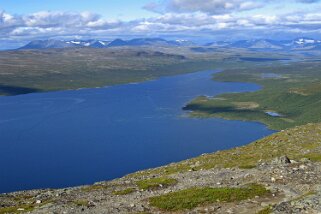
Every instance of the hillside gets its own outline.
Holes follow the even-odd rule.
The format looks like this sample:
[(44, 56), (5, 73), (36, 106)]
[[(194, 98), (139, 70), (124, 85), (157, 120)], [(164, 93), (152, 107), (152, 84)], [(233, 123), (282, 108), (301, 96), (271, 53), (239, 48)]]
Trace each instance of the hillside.
[(321, 211), (321, 123), (317, 124), (309, 124), (277, 133), (242, 147), (210, 154), (205, 154), (199, 157), (162, 167), (139, 172), (108, 182), (100, 182), (93, 185), (55, 190), (50, 189), (19, 192), (0, 195), (1, 208), (0, 213), (21, 213), (25, 212), (38, 213), (157, 213), (182, 213), (206, 213), (210, 212), (227, 213), (316, 213)]
[(320, 62), (311, 60), (291, 63), (277, 64), (272, 64), (262, 67), (249, 67), (233, 69), (228, 69), (216, 75), (214, 79), (219, 81), (236, 82), (249, 82), (256, 83), (262, 86), (262, 90), (249, 93), (223, 94), (216, 97), (207, 97), (201, 96), (190, 102), (184, 109), (192, 111), (191, 116), (203, 118), (216, 117), (235, 120), (258, 121), (268, 125), (270, 129), (280, 130), (312, 122), (316, 123), (321, 122), (321, 77)]
[(240, 56), (245, 57), (251, 57), (255, 56), (259, 57), (280, 58), (296, 58), (302, 56), (294, 54), (268, 53), (262, 53), (258, 54), (241, 50), (219, 50), (209, 53), (201, 53), (195, 52), (188, 47), (112, 47), (110, 48), (97, 49), (91, 48), (78, 48), (31, 50), (7, 51), (0, 51), (0, 95), (15, 95), (36, 92), (40, 92), (73, 89), (100, 87), (133, 82), (140, 82), (165, 76), (175, 75), (209, 69), (228, 68), (246, 64), (250, 66), (254, 65), (258, 62), (247, 62), (240, 60)]
[(0, 53), (0, 95), (15, 95), (36, 92), (85, 88), (91, 88), (133, 82), (138, 82), (170, 75), (174, 75), (191, 72), (203, 67), (199, 62), (187, 59), (184, 55), (171, 53), (165, 50), (155, 50), (151, 48), (116, 48), (104, 49), (80, 48), (59, 49), (37, 50), (4, 51)]

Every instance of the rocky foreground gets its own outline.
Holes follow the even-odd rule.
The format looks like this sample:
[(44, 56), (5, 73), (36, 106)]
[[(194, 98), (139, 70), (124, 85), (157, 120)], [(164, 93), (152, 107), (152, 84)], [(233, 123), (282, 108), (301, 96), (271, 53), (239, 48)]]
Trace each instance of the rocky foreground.
[(321, 124), (307, 124), (307, 125), (283, 131), (245, 146), (225, 151), (221, 151), (211, 154), (205, 154), (199, 157), (155, 169), (138, 172), (116, 180), (97, 183), (93, 185), (55, 190), (51, 189), (26, 191), (0, 195), (0, 214), (7, 213), (247, 213), (321, 213)]

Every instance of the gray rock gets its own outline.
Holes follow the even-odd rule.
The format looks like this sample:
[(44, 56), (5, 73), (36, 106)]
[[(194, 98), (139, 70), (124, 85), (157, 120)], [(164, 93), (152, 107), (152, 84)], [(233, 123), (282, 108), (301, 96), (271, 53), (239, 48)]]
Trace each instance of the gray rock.
[(289, 164), (291, 163), (290, 159), (286, 156), (280, 156), (282, 157), (275, 158), (272, 162), (272, 164), (279, 165)]

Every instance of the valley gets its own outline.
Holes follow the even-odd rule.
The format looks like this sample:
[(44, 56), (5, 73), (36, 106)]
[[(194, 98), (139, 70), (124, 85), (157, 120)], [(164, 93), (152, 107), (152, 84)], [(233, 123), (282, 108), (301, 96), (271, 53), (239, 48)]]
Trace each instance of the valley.
[[(202, 70), (235, 68), (259, 65), (260, 64), (269, 63), (274, 60), (278, 61), (289, 58), (299, 60), (305, 58), (304, 53), (298, 52), (290, 53), (286, 52), (265, 51), (259, 52), (244, 48), (222, 47), (209, 48), (207, 45), (202, 47), (196, 46), (171, 44), (168, 40), (167, 45), (156, 43), (157, 44), (141, 45), (139, 44), (114, 46), (106, 48), (76, 47), (61, 48), (61, 46), (54, 46), (58, 48), (46, 48), (24, 49), (5, 51), (0, 51), (0, 95), (14, 95), (30, 93), (85, 88), (93, 88), (133, 82), (140, 82), (161, 77), (193, 72)], [(248, 61), (252, 58), (263, 58), (263, 61)]]
[[(5, 152), (1, 155), (2, 163), (7, 163), (12, 153), (19, 157), (8, 166), (2, 166), (5, 175), (2, 179), (2, 191), (11, 193), (0, 194), (0, 213), (28, 212), (35, 213), (61, 212), (76, 213), (99, 213), (106, 211), (113, 213), (173, 213), (214, 212), (265, 213), (300, 212), (304, 209), (313, 212), (320, 209), (318, 201), (320, 194), (320, 112), (321, 88), (319, 52), (315, 48), (293, 51), (271, 49), (264, 45), (258, 50), (248, 43), (233, 43), (233, 47), (206, 45), (128, 45), (119, 45), (107, 48), (95, 47), (76, 47), (23, 49), (0, 52), (0, 93), (2, 97), (0, 128), (2, 142), (0, 149)], [(38, 173), (50, 167), (49, 178)], [(103, 180), (110, 180), (77, 187), (68, 187)], [(14, 177), (24, 178), (19, 187), (15, 182)], [(68, 165), (73, 167), (61, 176), (59, 170), (66, 169)], [(19, 171), (19, 175), (11, 172), (12, 166)], [(59, 161), (53, 158), (51, 154), (59, 154)], [(20, 192), (11, 192), (22, 189), (37, 189)], [(21, 166), (22, 159), (30, 165)], [(231, 130), (235, 130), (234, 135), (229, 134)], [(117, 166), (107, 164), (117, 162)], [(40, 156), (42, 163), (37, 164)], [(274, 134), (275, 130), (283, 130)]]

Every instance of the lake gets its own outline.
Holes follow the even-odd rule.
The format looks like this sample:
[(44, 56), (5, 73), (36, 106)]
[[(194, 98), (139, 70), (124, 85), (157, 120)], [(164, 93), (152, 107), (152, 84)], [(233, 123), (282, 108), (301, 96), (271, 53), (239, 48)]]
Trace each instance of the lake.
[(0, 193), (38, 188), (56, 188), (86, 184), (116, 178), (135, 171), (158, 166), (186, 159), (203, 154), (246, 144), (274, 132), (261, 124), (251, 122), (231, 121), (220, 119), (198, 119), (188, 118), (182, 107), (198, 95), (206, 95), (211, 96), (229, 92), (237, 92), (252, 91), (260, 89), (259, 85), (240, 83), (224, 83), (211, 80), (212, 76), (216, 71), (205, 71), (194, 73), (162, 78), (142, 83), (119, 85), (112, 87), (43, 93), (38, 93), (0, 98)]

